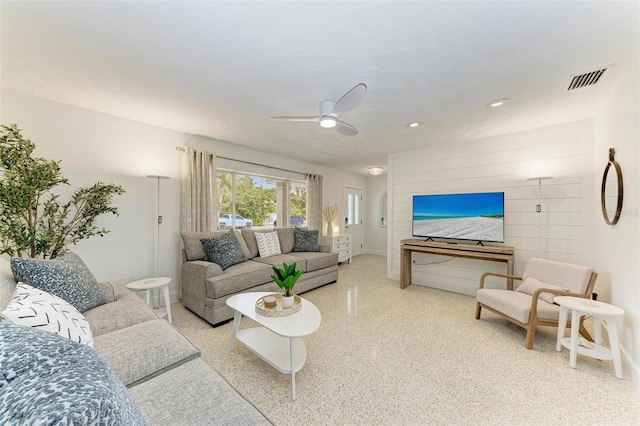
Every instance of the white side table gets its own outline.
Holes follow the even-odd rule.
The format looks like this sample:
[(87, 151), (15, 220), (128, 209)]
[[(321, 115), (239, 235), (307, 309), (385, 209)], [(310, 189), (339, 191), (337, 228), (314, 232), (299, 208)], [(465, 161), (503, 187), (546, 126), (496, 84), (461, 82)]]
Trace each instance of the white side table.
[(155, 278), (148, 278), (132, 282), (126, 285), (126, 288), (133, 291), (146, 291), (146, 301), (149, 306), (153, 308), (152, 291), (157, 290), (159, 300), (159, 291), (162, 290), (165, 305), (165, 309), (153, 309), (160, 319), (166, 315), (169, 323), (172, 323), (171, 310), (170, 306), (169, 285), (172, 279), (168, 277), (157, 277)]
[[(607, 360), (613, 359), (616, 378), (622, 379), (623, 377), (617, 326), (618, 317), (624, 315), (624, 310), (609, 304), (584, 298), (565, 296), (554, 297), (554, 302), (561, 306), (560, 312), (556, 348), (557, 352), (564, 346), (570, 349), (570, 368), (576, 368), (577, 353), (597, 359)], [(578, 344), (579, 320), (583, 315), (591, 315), (594, 323), (595, 342), (590, 348)], [(601, 320), (606, 322), (611, 349), (602, 346), (602, 339)], [(568, 310), (572, 310), (571, 325), (571, 338), (564, 337), (567, 323)]]

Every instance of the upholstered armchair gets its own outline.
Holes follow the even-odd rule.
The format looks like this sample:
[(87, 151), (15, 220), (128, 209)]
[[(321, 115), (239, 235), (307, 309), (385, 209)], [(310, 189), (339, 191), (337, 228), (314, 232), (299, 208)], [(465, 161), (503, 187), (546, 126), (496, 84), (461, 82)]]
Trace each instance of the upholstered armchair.
[[(522, 277), (505, 274), (489, 272), (485, 273), (481, 276), (477, 299), (475, 318), (480, 319), (481, 309), (485, 308), (498, 315), (527, 330), (525, 348), (532, 349), (536, 326), (558, 326), (560, 306), (554, 304), (553, 298), (560, 295), (590, 298), (597, 278), (597, 273), (588, 267), (538, 258), (531, 258), (528, 262)], [(493, 276), (522, 281), (515, 291), (512, 285), (507, 281), (506, 289), (497, 289), (485, 288), (485, 281), (488, 276)], [(581, 319), (579, 326), (580, 334), (592, 341), (591, 337), (585, 328)]]

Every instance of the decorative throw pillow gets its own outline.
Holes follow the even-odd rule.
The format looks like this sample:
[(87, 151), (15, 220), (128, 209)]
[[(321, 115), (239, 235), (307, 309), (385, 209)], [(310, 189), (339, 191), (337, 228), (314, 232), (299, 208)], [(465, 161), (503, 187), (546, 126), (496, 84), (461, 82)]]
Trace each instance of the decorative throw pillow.
[[(516, 290), (516, 291), (524, 293), (533, 296), (533, 295), (537, 289), (542, 288), (563, 291), (568, 291), (568, 289), (542, 282), (531, 277), (527, 277), (523, 282)], [(539, 295), (539, 299), (543, 300), (548, 303), (553, 304), (556, 294), (543, 292)]]
[(93, 347), (93, 338), (90, 326), (84, 316), (70, 304), (58, 297), (23, 283), (18, 283), (14, 292), (13, 296), (8, 305), (2, 313), (2, 317), (14, 324), (23, 325), (36, 328), (56, 334), (78, 343), (84, 344)]
[(258, 247), (260, 257), (267, 257), (282, 254), (277, 231), (272, 232), (262, 233), (256, 233), (255, 235)]
[(216, 263), (224, 270), (233, 265), (247, 260), (242, 248), (234, 232), (231, 230), (216, 238), (204, 239), (200, 239), (203, 245), (210, 261)]
[(319, 251), (318, 234), (318, 230), (307, 230), (295, 228), (294, 232), (294, 236), (295, 240), (293, 250), (293, 252), (315, 252)]
[(105, 303), (105, 298), (96, 279), (91, 273), (80, 257), (73, 252), (69, 252), (63, 256), (52, 259), (36, 259), (15, 257), (11, 259), (11, 269), (16, 280), (27, 284), (57, 296), (68, 302), (81, 312), (85, 311)]
[(0, 409), (0, 424), (49, 425), (147, 425), (145, 420), (130, 394), (101, 356), (88, 346), (76, 344), (59, 336), (36, 329), (12, 324), (0, 323)]

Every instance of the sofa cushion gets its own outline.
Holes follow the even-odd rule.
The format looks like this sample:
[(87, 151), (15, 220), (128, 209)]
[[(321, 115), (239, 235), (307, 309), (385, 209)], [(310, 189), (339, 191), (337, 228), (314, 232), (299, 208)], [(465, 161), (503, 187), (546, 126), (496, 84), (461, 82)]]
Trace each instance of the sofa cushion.
[(292, 253), (288, 254), (282, 254), (274, 256), (263, 258), (257, 258), (253, 259), (253, 261), (262, 263), (280, 268), (282, 268), (284, 263), (291, 264), (296, 263), (296, 269), (299, 271), (306, 271), (306, 262), (303, 258), (298, 256), (298, 253)]
[(105, 298), (97, 281), (79, 256), (72, 252), (70, 252), (61, 257), (50, 259), (36, 259), (15, 257), (11, 259), (11, 268), (15, 279), (55, 295), (70, 303), (81, 312), (105, 303)]
[(88, 346), (81, 345), (56, 335), (28, 327), (0, 323), (0, 424), (49, 425), (81, 425), (85, 424), (108, 425), (145, 425), (146, 421), (129, 393), (99, 354)]
[(257, 261), (260, 258), (256, 258), (229, 267), (222, 275), (211, 277), (206, 280), (206, 297), (214, 299), (239, 292), (258, 285), (272, 281), (270, 277), (273, 272), (271, 266)]
[(199, 351), (183, 336), (162, 318), (138, 324), (96, 337), (94, 345), (96, 350), (103, 356), (111, 368), (122, 382), (128, 387), (144, 381), (199, 355)]
[(83, 314), (89, 323), (94, 337), (143, 322), (157, 319), (156, 315), (143, 300), (134, 293), (126, 293), (118, 296), (114, 302), (105, 304), (84, 312)]
[(152, 379), (129, 389), (149, 423), (153, 425), (244, 425), (249, 426), (272, 425), (260, 412), (237, 392), (214, 370), (202, 358), (197, 358)]
[(233, 265), (247, 260), (243, 250), (234, 232), (226, 232), (220, 236), (208, 239), (203, 238), (200, 240), (204, 247), (210, 261), (219, 265), (224, 270)]
[(294, 228), (276, 228), (275, 230), (277, 231), (281, 249), (281, 253), (284, 254), (290, 253), (293, 249), (295, 240), (294, 233)]
[(9, 259), (4, 257), (5, 256), (0, 256), (0, 312), (4, 309), (11, 299), (17, 283), (12, 274)]
[(181, 235), (187, 260), (191, 261), (196, 260), (203, 260), (207, 259), (207, 254), (201, 242), (201, 238), (214, 238), (223, 235), (226, 231), (204, 232), (190, 232), (182, 231)]
[[(531, 277), (527, 277), (522, 283), (516, 290), (516, 291), (524, 293), (532, 296), (538, 289), (542, 288), (561, 291), (568, 291), (568, 289), (542, 282)], [(552, 304), (554, 303), (554, 299), (556, 295), (552, 293), (543, 292), (537, 297), (540, 299)]]
[(251, 229), (246, 229), (242, 228), (241, 233), (249, 250), (250, 254), (247, 259), (252, 259), (258, 256), (259, 252), (256, 238), (255, 233), (273, 232), (271, 231), (258, 231)]
[(80, 312), (67, 302), (46, 292), (23, 283), (18, 283), (10, 303), (2, 313), (4, 318), (15, 324), (32, 327), (58, 335), (78, 343), (93, 347), (93, 338), (90, 326), (86, 319)]
[(282, 253), (281, 250), (278, 235), (278, 233), (274, 231), (275, 232), (262, 233), (258, 233), (255, 235), (258, 247), (259, 254), (261, 258), (278, 255)]
[[(477, 295), (477, 301), (485, 305), (493, 308), (525, 324), (529, 322), (530, 317), (532, 297), (524, 293), (515, 291), (496, 289), (487, 289), (483, 288), (478, 290)], [(537, 315), (539, 319), (559, 320), (559, 306), (548, 303), (542, 300), (538, 300), (537, 309)]]
[(294, 234), (294, 243), (293, 252), (319, 252), (318, 230), (308, 230), (300, 229), (296, 228)]
[(299, 268), (303, 268), (303, 260), (305, 264), (303, 269), (309, 272), (331, 267), (338, 264), (338, 253), (306, 252), (295, 252), (292, 254), (299, 258), (298, 263)]

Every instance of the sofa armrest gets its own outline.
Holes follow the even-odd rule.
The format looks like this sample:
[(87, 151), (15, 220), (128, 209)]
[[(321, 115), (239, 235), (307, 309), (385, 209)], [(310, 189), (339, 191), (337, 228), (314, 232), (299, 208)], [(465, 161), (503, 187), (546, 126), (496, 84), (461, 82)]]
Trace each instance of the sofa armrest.
[(331, 253), (331, 245), (320, 244), (319, 247), (319, 252), (326, 253)]
[(201, 260), (199, 261), (187, 261), (182, 264), (182, 275), (183, 279), (194, 280), (204, 283), (208, 278), (224, 274), (222, 268), (216, 263)]
[(110, 303), (115, 301), (115, 292), (113, 287), (110, 282), (100, 282), (99, 285), (105, 299), (105, 303)]

